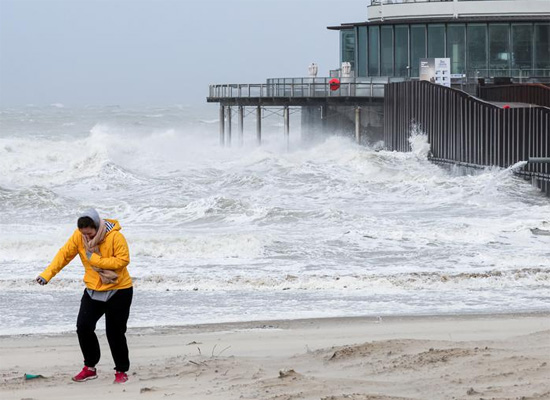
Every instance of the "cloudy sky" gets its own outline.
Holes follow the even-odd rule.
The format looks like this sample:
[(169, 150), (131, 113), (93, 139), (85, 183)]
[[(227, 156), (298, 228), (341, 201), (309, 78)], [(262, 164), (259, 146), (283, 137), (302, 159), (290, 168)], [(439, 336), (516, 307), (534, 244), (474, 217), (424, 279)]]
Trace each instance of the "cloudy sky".
[(204, 103), (209, 83), (262, 83), (266, 78), (306, 76), (309, 62), (318, 62), (321, 76), (338, 67), (338, 32), (325, 29), (329, 25), (366, 20), (367, 0), (80, 0), (0, 0), (0, 106), (61, 103), (68, 105), (137, 104), (159, 105)]

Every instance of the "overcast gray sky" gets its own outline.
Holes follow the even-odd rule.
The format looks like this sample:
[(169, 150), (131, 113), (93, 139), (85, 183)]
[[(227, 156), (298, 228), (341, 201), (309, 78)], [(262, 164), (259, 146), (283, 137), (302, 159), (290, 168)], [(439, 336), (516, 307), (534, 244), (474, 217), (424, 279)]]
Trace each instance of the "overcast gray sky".
[(326, 26), (366, 20), (368, 0), (120, 0), (0, 0), (0, 106), (61, 103), (68, 105), (137, 104), (161, 105), (205, 103), (209, 83), (262, 83), (266, 78), (306, 76), (309, 62), (318, 62), (321, 76), (338, 67), (338, 32), (326, 30)]

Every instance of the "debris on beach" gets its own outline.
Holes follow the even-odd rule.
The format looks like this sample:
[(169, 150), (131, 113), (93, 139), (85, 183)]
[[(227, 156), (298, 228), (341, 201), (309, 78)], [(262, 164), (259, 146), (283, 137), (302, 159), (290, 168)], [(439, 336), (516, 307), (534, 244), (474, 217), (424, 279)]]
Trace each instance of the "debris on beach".
[(40, 374), (29, 374), (25, 373), (24, 375), (24, 379), (26, 380), (41, 379), (47, 379), (46, 377)]
[(293, 369), (281, 369), (279, 372), (279, 378), (283, 379), (286, 378), (293, 377), (295, 378), (300, 375)]
[(471, 387), (471, 388), (467, 390), (466, 394), (469, 395), (481, 394), (475, 390)]

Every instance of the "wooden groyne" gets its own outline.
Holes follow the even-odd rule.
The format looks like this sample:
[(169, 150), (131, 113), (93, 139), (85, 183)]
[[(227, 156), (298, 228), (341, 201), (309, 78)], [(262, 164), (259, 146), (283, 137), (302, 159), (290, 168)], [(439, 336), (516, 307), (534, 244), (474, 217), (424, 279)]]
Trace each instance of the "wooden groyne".
[[(384, 140), (388, 150), (411, 151), (409, 140), (412, 126), (416, 126), (428, 136), (428, 140), (431, 145), (431, 160), (438, 162), (447, 162), (472, 166), (497, 166), (505, 168), (534, 157), (541, 159), (550, 157), (550, 108), (539, 106), (524, 106), (507, 108), (479, 99), (459, 90), (453, 89), (423, 81), (410, 81), (386, 84), (384, 106)], [(540, 162), (528, 164), (517, 172), (533, 182), (550, 197), (550, 163)]]

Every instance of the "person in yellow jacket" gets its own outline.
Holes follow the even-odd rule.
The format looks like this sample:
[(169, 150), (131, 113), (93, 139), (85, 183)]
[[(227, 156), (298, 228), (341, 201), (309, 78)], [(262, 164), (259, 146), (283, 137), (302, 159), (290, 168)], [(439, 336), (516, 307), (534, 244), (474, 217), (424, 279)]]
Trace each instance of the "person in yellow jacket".
[(77, 333), (84, 360), (84, 366), (81, 372), (72, 378), (77, 383), (97, 378), (96, 366), (100, 359), (100, 347), (95, 331), (97, 321), (105, 314), (106, 334), (115, 365), (115, 383), (125, 383), (128, 379), (127, 372), (130, 366), (127, 342), (125, 335), (133, 296), (132, 281), (127, 269), (130, 259), (128, 246), (118, 221), (110, 219), (101, 219), (96, 209), (89, 209), (80, 215), (77, 221), (77, 229), (57, 254), (51, 263), (36, 279), (39, 284), (45, 285), (79, 254), (85, 271), (83, 280), (86, 286), (82, 299), (77, 320)]

